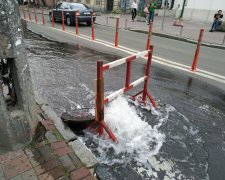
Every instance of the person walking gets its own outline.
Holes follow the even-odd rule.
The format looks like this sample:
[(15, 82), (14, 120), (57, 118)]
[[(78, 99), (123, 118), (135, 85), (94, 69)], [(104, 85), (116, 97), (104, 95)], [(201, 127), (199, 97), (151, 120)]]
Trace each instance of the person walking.
[(149, 11), (149, 9), (150, 5), (148, 4), (144, 9), (146, 19), (146, 23), (148, 23)]
[(149, 22), (153, 22), (154, 20), (154, 15), (155, 9), (157, 6), (157, 0), (153, 0), (150, 4), (149, 9), (149, 14), (148, 25), (151, 23)]
[(218, 13), (214, 14), (214, 21), (212, 25), (211, 30), (208, 32), (212, 32), (218, 28), (222, 23), (223, 13), (222, 15), (222, 10), (219, 10)]
[(132, 21), (134, 21), (137, 14), (137, 5), (138, 7), (137, 2), (138, 1), (134, 0), (131, 6), (132, 10)]

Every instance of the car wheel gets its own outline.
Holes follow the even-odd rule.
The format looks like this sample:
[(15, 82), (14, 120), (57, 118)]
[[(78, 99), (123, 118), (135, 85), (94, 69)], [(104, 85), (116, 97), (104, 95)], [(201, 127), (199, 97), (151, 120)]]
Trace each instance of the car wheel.
[(90, 26), (91, 24), (91, 22), (87, 22), (87, 25)]
[(66, 24), (69, 26), (71, 26), (72, 22), (71, 24), (71, 19), (68, 15), (66, 18)]

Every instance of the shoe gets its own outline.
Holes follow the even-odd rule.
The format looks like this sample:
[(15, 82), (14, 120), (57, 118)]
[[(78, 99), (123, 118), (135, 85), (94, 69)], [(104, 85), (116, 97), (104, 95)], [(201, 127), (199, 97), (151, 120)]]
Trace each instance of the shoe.
[(209, 32), (213, 32), (212, 28)]
[(146, 24), (149, 25), (150, 25), (150, 23)]

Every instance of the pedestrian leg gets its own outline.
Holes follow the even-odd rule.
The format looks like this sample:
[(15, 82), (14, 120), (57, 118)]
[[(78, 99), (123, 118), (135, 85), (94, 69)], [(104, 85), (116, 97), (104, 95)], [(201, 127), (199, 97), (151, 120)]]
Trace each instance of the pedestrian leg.
[(133, 9), (131, 10), (132, 14), (132, 22), (134, 18), (133, 19), (134, 15), (134, 10)]
[(134, 10), (134, 19), (135, 19), (137, 14), (137, 10), (135, 8)]
[(154, 21), (154, 12), (152, 12), (152, 17), (151, 18), (153, 23)]
[(149, 23), (153, 21), (153, 14), (154, 14), (151, 10), (149, 13), (149, 19), (148, 23), (151, 24)]
[(220, 25), (220, 21), (218, 19), (215, 24), (215, 26), (214, 30), (217, 30)]
[(151, 12), (149, 12), (148, 19), (148, 26), (150, 24), (151, 18)]
[(214, 21), (211, 28), (210, 33), (211, 31), (212, 33), (215, 28), (217, 21), (215, 19)]

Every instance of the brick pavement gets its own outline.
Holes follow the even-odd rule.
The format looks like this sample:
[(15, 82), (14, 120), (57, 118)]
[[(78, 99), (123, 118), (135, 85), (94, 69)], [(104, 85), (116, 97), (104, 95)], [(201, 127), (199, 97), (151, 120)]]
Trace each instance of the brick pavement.
[(9, 179), (14, 180), (52, 180), (56, 179), (63, 180), (71, 179), (74, 180), (94, 180), (93, 169), (89, 169), (85, 167), (78, 157), (76, 156), (71, 147), (67, 144), (63, 138), (59, 138), (59, 133), (52, 122), (47, 120), (48, 121), (43, 121), (42, 125), (44, 126), (47, 131), (45, 134), (45, 138), (41, 142), (29, 145), (33, 147), (26, 147), (26, 148), (0, 155), (0, 180), (7, 180)]

